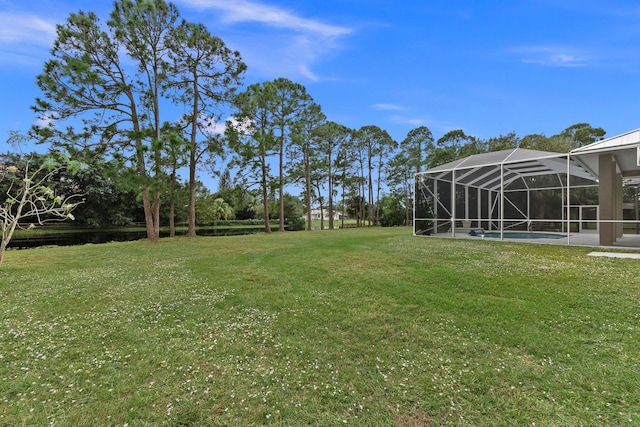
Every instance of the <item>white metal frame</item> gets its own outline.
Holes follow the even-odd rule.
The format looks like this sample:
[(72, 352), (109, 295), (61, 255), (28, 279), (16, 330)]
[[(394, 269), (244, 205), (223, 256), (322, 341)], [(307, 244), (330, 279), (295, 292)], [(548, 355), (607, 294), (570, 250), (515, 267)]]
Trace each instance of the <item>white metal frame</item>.
[[(415, 174), (414, 203), (414, 234), (420, 234), (416, 228), (423, 221), (433, 221), (432, 229), (436, 235), (440, 227), (450, 223), (450, 237), (456, 237), (457, 226), (456, 222), (472, 220), (479, 226), (485, 222), (489, 230), (496, 228), (500, 233), (500, 239), (504, 240), (504, 230), (525, 224), (529, 228), (534, 222), (560, 222), (569, 244), (571, 236), (571, 206), (569, 202), (571, 193), (572, 176), (586, 180), (589, 184), (577, 183), (575, 187), (597, 186), (597, 181), (591, 172), (572, 159), (571, 154), (551, 153), (528, 150), (514, 149), (500, 152), (481, 154)], [(533, 219), (531, 213), (531, 192), (542, 190), (561, 190), (562, 208), (560, 218)], [(421, 194), (425, 194), (424, 188), (433, 200), (435, 214), (431, 217), (418, 217), (416, 205)], [(559, 184), (532, 189), (524, 177), (555, 176)], [(445, 206), (438, 191), (439, 182), (447, 182), (450, 186), (450, 206)], [(477, 201), (476, 218), (470, 218), (470, 210), (469, 193), (474, 187), (477, 192)], [(526, 192), (526, 206), (518, 206), (508, 195), (520, 192)], [(457, 213), (456, 200), (459, 185), (463, 187), (464, 212)], [(505, 218), (505, 208), (509, 204), (522, 218)], [(511, 189), (507, 187), (520, 178), (525, 188)], [(483, 190), (487, 192), (486, 217), (483, 211), (482, 194)], [(422, 182), (425, 178), (433, 181), (433, 191)], [(449, 215), (444, 220), (437, 215), (440, 208)], [(580, 209), (580, 220), (578, 227), (582, 226)], [(499, 160), (491, 162), (492, 158)], [(565, 176), (566, 183), (562, 182)]]

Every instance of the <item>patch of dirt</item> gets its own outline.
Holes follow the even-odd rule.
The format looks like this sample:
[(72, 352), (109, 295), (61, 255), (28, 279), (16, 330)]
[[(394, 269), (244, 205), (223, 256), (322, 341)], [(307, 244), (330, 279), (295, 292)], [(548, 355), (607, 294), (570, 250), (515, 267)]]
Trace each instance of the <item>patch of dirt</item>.
[(419, 412), (415, 413), (409, 414), (401, 414), (396, 417), (394, 421), (396, 426), (401, 427), (428, 427), (432, 425), (427, 414)]

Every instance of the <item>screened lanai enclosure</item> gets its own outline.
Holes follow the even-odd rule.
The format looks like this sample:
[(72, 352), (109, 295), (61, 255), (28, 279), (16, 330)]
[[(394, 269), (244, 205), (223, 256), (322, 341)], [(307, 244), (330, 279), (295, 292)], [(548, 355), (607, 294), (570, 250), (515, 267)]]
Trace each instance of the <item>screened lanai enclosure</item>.
[[(513, 238), (534, 239), (550, 243), (571, 244), (613, 245), (623, 241), (624, 233), (637, 233), (638, 223), (637, 188), (640, 175), (640, 129), (620, 136), (597, 142), (565, 154), (522, 149), (518, 148), (475, 155), (433, 168), (415, 175), (414, 234), (447, 237), (470, 237), (508, 239)], [(636, 197), (631, 206), (623, 201), (624, 185), (634, 187)]]

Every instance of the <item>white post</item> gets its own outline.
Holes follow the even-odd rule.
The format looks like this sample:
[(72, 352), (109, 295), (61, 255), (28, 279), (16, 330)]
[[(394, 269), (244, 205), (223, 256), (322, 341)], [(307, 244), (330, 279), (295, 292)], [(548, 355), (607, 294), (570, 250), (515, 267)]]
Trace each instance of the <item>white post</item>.
[(500, 239), (504, 241), (504, 166), (501, 162), (500, 169)]
[(533, 225), (532, 226), (531, 215), (531, 205), (530, 190), (527, 184), (527, 231), (532, 231)]
[(434, 211), (435, 209), (434, 216), (434, 235), (437, 235), (438, 231), (438, 217), (439, 203), (440, 203), (438, 195), (438, 182), (437, 178), (434, 177)]
[[(413, 185), (414, 195), (413, 199), (412, 214), (413, 221), (412, 225), (413, 231), (413, 235), (416, 236), (416, 220), (415, 222), (416, 214), (416, 195), (418, 194), (417, 187), (417, 179), (418, 175), (414, 173)], [(420, 182), (423, 186), (423, 181), (421, 178)]]
[(451, 192), (451, 236), (455, 238), (455, 228), (456, 208), (456, 202), (455, 198), (456, 194), (456, 189), (455, 170), (452, 171)]
[(480, 187), (478, 187), (477, 190), (477, 227), (480, 228), (482, 227), (482, 191)]
[(567, 178), (566, 176), (567, 184), (567, 196), (566, 194), (567, 200), (567, 245), (570, 245), (570, 228), (571, 230), (570, 223), (570, 154), (567, 154)]
[(468, 221), (469, 219), (469, 189), (468, 185), (465, 185), (465, 214), (464, 219)]
[[(561, 232), (565, 232), (565, 229), (566, 211), (565, 207), (562, 207), (561, 210), (562, 219), (561, 222)], [(561, 197), (562, 203), (565, 203), (565, 189), (563, 186), (561, 189)], [(561, 185), (561, 181), (560, 179), (560, 183)]]

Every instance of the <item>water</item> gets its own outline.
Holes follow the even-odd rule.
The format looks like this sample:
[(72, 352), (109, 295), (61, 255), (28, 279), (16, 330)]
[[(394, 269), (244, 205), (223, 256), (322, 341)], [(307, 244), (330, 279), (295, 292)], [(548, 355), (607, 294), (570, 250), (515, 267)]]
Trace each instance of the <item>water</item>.
[[(96, 244), (114, 242), (133, 241), (147, 238), (146, 231), (137, 231), (122, 229), (115, 230), (103, 229), (87, 229), (80, 231), (76, 230), (72, 232), (57, 232), (49, 234), (34, 233), (33, 236), (15, 238), (10, 241), (8, 248), (13, 249), (23, 249), (47, 246), (69, 246), (87, 244)], [(196, 233), (200, 236), (228, 236), (254, 234), (263, 232), (264, 227), (260, 226), (254, 227), (235, 227), (231, 228), (209, 227), (198, 228)], [(160, 237), (169, 237), (169, 231), (160, 231)], [(175, 231), (177, 236), (186, 234), (186, 230)]]
[[(504, 238), (517, 239), (541, 239), (545, 238), (550, 239), (560, 239), (567, 236), (566, 235), (549, 233), (541, 233), (519, 232), (504, 232)], [(500, 232), (485, 232), (483, 237), (490, 238), (500, 238)]]

